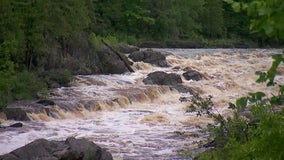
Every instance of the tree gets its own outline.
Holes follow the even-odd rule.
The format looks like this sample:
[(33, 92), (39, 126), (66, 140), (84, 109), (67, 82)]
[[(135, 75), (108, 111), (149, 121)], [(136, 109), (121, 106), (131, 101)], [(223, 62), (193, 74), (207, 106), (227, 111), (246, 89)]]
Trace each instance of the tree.
[(200, 15), (201, 15), (203, 10), (204, 0), (181, 0), (179, 1), (173, 1), (174, 6), (173, 10), (175, 11), (174, 13), (174, 17), (176, 20), (176, 24), (178, 28), (178, 36), (180, 37), (184, 37), (193, 38), (195, 34), (197, 34), (201, 29), (201, 25), (199, 21)]
[(223, 10), (223, 0), (206, 0), (204, 7), (204, 11), (202, 15), (202, 31), (204, 34), (205, 35), (210, 38), (225, 37), (225, 30)]
[(284, 39), (284, 18), (283, 20), (284, 12), (284, 1), (280, 0), (272, 0), (268, 1), (258, 0), (254, 0), (247, 2), (236, 2), (232, 0), (224, 0), (228, 3), (231, 4), (235, 11), (239, 11), (243, 10), (247, 12), (248, 16), (251, 18), (250, 27), (253, 33), (257, 33), (271, 37), (274, 37), (278, 39)]
[(250, 36), (249, 23), (250, 19), (245, 11), (235, 12), (231, 6), (231, 5), (225, 2), (223, 4), (224, 13), (223, 11), (224, 19), (225, 30), (227, 34), (228, 39), (229, 38), (233, 38), (236, 37), (247, 38), (252, 36), (251, 34)]
[(172, 0), (157, 0), (155, 1), (148, 1), (147, 7), (151, 12), (151, 17), (155, 18), (155, 23), (149, 30), (153, 39), (160, 40), (175, 40), (181, 38), (193, 38), (195, 33), (196, 35), (201, 28), (201, 25), (198, 19), (202, 11), (202, 7), (205, 0), (178, 0), (180, 1)]
[(72, 40), (77, 38), (84, 30), (88, 28), (90, 23), (90, 19), (87, 4), (87, 0), (72, 0), (64, 1), (50, 0), (48, 6), (48, 13), (46, 18), (45, 27), (46, 34), (52, 39), (54, 39), (59, 43), (61, 47), (62, 53), (61, 57), (66, 57), (68, 53), (68, 45)]

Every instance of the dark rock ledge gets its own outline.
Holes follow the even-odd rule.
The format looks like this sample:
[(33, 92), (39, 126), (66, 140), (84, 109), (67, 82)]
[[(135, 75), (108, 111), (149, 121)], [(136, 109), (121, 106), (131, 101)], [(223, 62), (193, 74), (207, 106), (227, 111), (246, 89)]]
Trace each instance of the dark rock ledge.
[(147, 75), (147, 79), (146, 77), (143, 81), (144, 84), (149, 85), (154, 85), (152, 84), (161, 85), (166, 85), (171, 87), (169, 88), (175, 89), (180, 92), (183, 93), (194, 93), (194, 92), (190, 87), (182, 85), (182, 80), (180, 76), (180, 75), (173, 73), (167, 73), (160, 71), (155, 71), (157, 72), (153, 72)]
[(39, 139), (32, 142), (7, 154), (0, 156), (0, 160), (113, 160), (111, 153), (102, 148), (90, 141), (86, 139), (76, 139), (72, 137), (64, 141), (49, 141), (45, 139)]

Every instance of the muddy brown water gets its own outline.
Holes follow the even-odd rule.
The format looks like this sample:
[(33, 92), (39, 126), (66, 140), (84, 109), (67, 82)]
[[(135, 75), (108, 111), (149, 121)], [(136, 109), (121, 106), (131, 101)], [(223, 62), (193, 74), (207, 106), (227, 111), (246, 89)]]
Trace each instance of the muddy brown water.
[[(277, 86), (267, 89), (265, 84), (258, 84), (254, 82), (258, 77), (254, 75), (255, 71), (266, 71), (272, 63), (271, 55), (282, 51), (278, 49), (155, 49), (157, 50), (169, 53), (167, 57), (167, 61), (171, 67), (165, 68), (156, 67), (142, 62), (137, 62), (133, 65), (136, 73), (128, 73), (120, 75), (99, 75), (77, 76), (71, 87), (65, 88), (60, 88), (50, 91), (50, 98), (58, 100), (65, 106), (64, 110), (59, 107), (54, 111), (53, 116), (48, 116), (43, 113), (32, 113), (28, 116), (33, 120), (29, 122), (23, 122), (24, 127), (13, 130), (9, 130), (0, 133), (0, 154), (5, 154), (34, 140), (40, 138), (44, 138), (52, 140), (64, 140), (68, 137), (72, 136), (78, 138), (87, 138), (93, 141), (97, 144), (108, 149), (116, 160), (125, 159), (153, 159), (157, 160), (162, 159), (191, 159), (191, 157), (186, 158), (179, 155), (179, 151), (187, 149), (192, 150), (199, 147), (200, 142), (206, 139), (206, 134), (202, 133), (202, 128), (212, 121), (204, 117), (196, 117), (194, 113), (186, 113), (185, 110), (188, 104), (179, 102), (179, 97), (184, 96), (190, 96), (190, 93), (180, 93), (165, 86), (145, 86), (142, 81), (148, 73), (159, 70), (164, 72), (181, 74), (185, 71), (181, 69), (188, 67), (196, 70), (202, 73), (205, 77), (202, 81), (183, 80), (184, 85), (190, 86), (204, 96), (208, 95), (212, 95), (216, 110), (226, 116), (230, 115), (231, 111), (227, 109), (227, 102), (234, 102), (236, 98), (254, 91), (263, 91), (269, 96), (277, 91)], [(278, 83), (284, 82), (284, 69), (280, 67), (279, 74), (276, 78)], [(88, 109), (89, 106), (100, 110), (98, 111)], [(4, 124), (9, 124), (14, 123), (13, 121), (5, 121)], [(73, 107), (78, 108), (78, 104), (80, 109), (72, 110)], [(76, 103), (79, 101), (83, 103)]]

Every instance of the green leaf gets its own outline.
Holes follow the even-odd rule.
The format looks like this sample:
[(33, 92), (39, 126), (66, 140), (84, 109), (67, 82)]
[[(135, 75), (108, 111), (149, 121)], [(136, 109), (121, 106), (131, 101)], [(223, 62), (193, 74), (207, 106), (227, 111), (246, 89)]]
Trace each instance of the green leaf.
[(256, 92), (254, 93), (249, 93), (249, 97), (250, 95), (249, 100), (251, 103), (255, 103), (262, 100), (266, 95), (262, 92)]
[(230, 4), (234, 3), (234, 0), (224, 0), (226, 3)]
[(230, 102), (229, 105), (229, 107), (227, 108), (232, 109), (236, 109), (236, 105)]
[(282, 95), (283, 97), (284, 93), (284, 85), (279, 85), (279, 95)]
[(237, 2), (233, 2), (232, 4), (232, 8), (233, 8), (235, 12), (240, 12), (241, 8), (241, 3)]
[(238, 109), (244, 109), (247, 105), (248, 98), (246, 97), (242, 97), (236, 100), (236, 105)]
[(254, 73), (260, 77), (255, 81), (258, 83), (265, 82), (267, 79), (267, 74), (265, 72), (257, 71), (258, 72)]

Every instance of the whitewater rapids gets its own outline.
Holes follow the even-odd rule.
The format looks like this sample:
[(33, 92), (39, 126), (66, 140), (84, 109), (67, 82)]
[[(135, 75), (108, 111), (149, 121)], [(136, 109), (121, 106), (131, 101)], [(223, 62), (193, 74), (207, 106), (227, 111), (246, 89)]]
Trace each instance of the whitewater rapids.
[[(108, 149), (116, 160), (125, 159), (176, 159), (181, 158), (178, 154), (180, 150), (197, 148), (200, 142), (206, 138), (205, 134), (201, 132), (207, 123), (211, 122), (207, 117), (196, 117), (194, 113), (185, 113), (187, 103), (181, 103), (178, 99), (182, 96), (190, 96), (189, 93), (180, 93), (165, 86), (145, 86), (142, 81), (148, 74), (155, 71), (163, 71), (169, 73), (176, 73), (182, 75), (184, 68), (190, 68), (198, 71), (204, 75), (203, 79), (199, 81), (185, 80), (183, 77), (183, 84), (192, 88), (203, 96), (212, 95), (216, 110), (226, 116), (230, 116), (231, 112), (227, 107), (228, 102), (234, 102), (237, 98), (245, 95), (250, 92), (261, 91), (270, 96), (278, 92), (278, 86), (267, 88), (263, 82), (259, 84), (255, 82), (258, 77), (255, 74), (256, 71), (267, 71), (272, 63), (272, 54), (281, 53), (281, 50), (275, 49), (241, 49), (243, 50), (232, 49), (155, 49), (162, 52), (167, 52), (167, 63), (171, 66), (167, 68), (156, 67), (142, 62), (135, 62), (133, 66), (136, 73), (130, 73), (118, 75), (99, 75), (77, 76), (75, 81), (67, 88), (60, 88), (50, 91), (50, 97), (62, 100), (65, 105), (70, 108), (74, 105), (80, 105), (80, 109), (72, 110), (63, 110), (58, 108), (52, 117), (41, 113), (30, 113), (29, 116), (32, 121), (28, 122), (22, 122), (25, 127), (0, 132), (0, 154), (5, 154), (30, 142), (36, 139), (41, 138), (52, 140), (64, 140), (68, 137), (72, 136), (76, 138), (84, 137), (93, 141), (97, 144)], [(280, 66), (276, 80), (279, 84), (284, 83), (284, 67)], [(11, 124), (15, 121), (2, 121), (3, 124)], [(86, 106), (93, 106), (92, 111), (86, 109)], [(84, 101), (81, 103), (72, 103), (76, 100)]]

